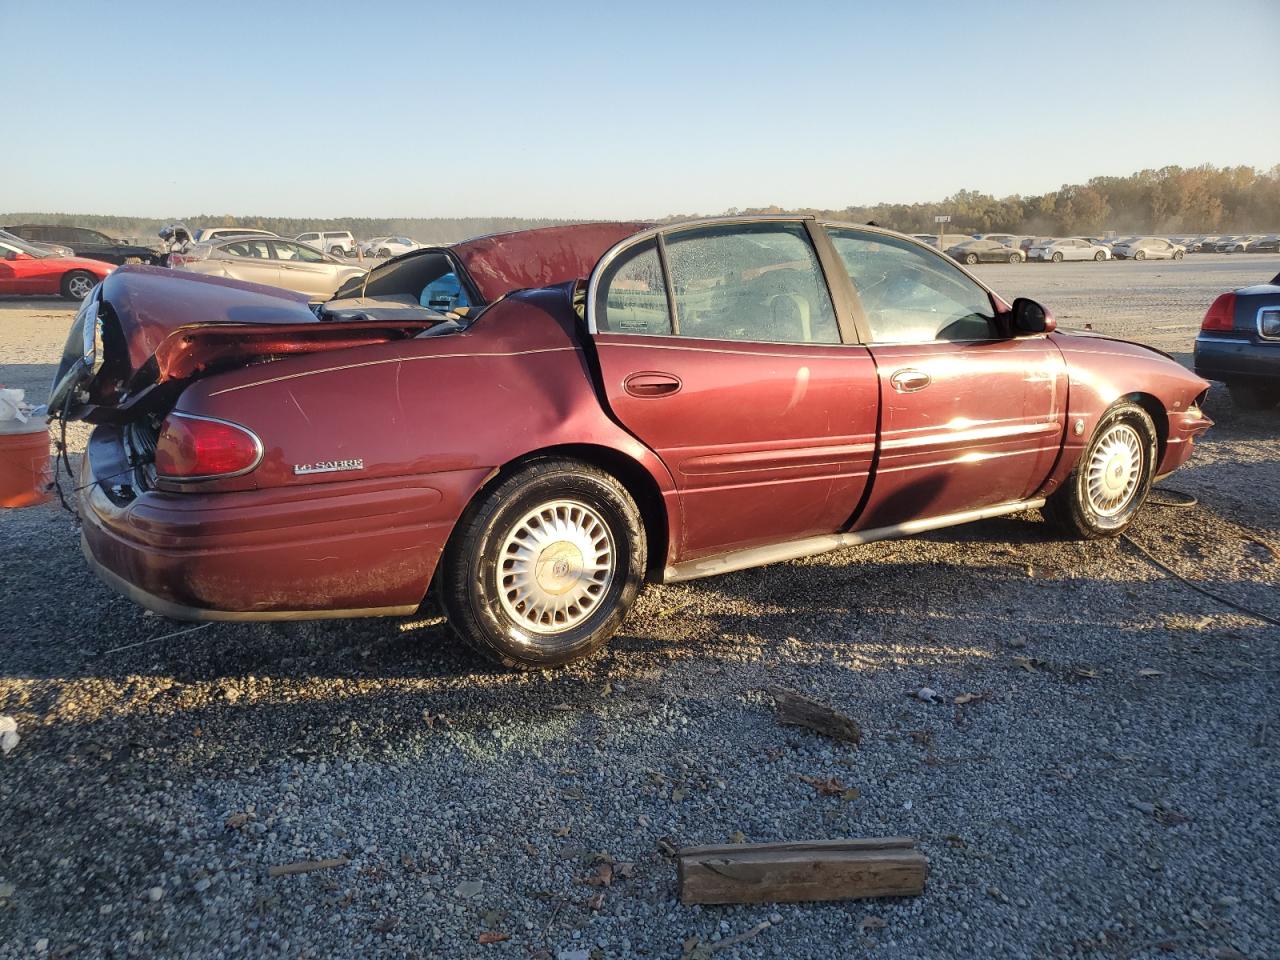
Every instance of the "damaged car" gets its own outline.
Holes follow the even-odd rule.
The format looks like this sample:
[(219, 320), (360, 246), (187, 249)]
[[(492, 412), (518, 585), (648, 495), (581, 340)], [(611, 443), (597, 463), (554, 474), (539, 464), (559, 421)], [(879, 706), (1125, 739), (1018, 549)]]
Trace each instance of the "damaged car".
[(597, 223), (534, 229), (412, 251), (346, 283), (329, 302), (310, 306), (305, 295), (147, 266), (119, 269), (88, 297), (74, 322), (49, 404), (57, 416), (95, 423), (78, 484), (85, 556), (105, 583), (156, 613), (192, 620), (266, 620), (413, 614), (433, 587), (454, 630), (483, 654), (514, 668), (550, 668), (593, 653), (618, 631), (644, 583), (685, 581), (1022, 511), (1040, 510), (1058, 531), (1083, 539), (1117, 536), (1133, 520), (1154, 481), (1184, 463), (1209, 422), (1200, 410), (1208, 384), (1157, 350), (1091, 333), (1060, 330), (1048, 310), (1027, 298), (1008, 302), (938, 250), (892, 231), (797, 216), (728, 218), (667, 224)]

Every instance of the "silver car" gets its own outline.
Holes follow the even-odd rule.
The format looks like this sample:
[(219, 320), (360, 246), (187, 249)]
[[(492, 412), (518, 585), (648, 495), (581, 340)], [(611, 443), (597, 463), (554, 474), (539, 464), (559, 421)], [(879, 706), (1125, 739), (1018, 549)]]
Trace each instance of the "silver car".
[(1029, 260), (1047, 261), (1057, 263), (1065, 260), (1100, 261), (1109, 260), (1111, 255), (1107, 247), (1079, 238), (1066, 238), (1036, 243), (1027, 250)]
[(327, 300), (345, 282), (366, 272), (364, 268), (348, 264), (304, 244), (273, 237), (241, 236), (208, 243), (194, 243), (169, 256), (169, 267), (210, 275), (280, 287), (306, 294), (312, 299)]
[(1140, 237), (1132, 240), (1116, 244), (1113, 248), (1113, 255), (1118, 259), (1144, 260), (1149, 259), (1166, 259), (1181, 260), (1185, 255), (1185, 248), (1162, 238), (1154, 237)]

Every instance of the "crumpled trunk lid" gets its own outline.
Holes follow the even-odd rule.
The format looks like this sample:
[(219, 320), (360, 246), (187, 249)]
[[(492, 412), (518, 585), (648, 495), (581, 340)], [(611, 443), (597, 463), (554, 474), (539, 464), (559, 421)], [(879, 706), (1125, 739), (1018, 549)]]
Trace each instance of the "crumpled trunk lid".
[(72, 324), (50, 395), (49, 414), (67, 419), (123, 423), (162, 407), (192, 380), (228, 369), (315, 352), (345, 349), (412, 337), (444, 320), (440, 315), (368, 319), (325, 320), (312, 311), (305, 295), (272, 287), (145, 266), (126, 266), (114, 272), (86, 298)]

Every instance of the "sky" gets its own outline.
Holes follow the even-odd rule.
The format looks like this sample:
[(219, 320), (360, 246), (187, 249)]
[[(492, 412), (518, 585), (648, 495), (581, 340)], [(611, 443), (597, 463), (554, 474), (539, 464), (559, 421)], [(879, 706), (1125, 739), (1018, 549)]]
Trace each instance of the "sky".
[(624, 219), (764, 206), (840, 208), (848, 205), (936, 200), (965, 188), (1004, 196), (1047, 192), (1066, 183), (1172, 165), (1280, 164), (1280, 80), (1269, 66), (1280, 40), (1280, 2), (1038, 2), (671, 2), (327, 2), (212, 0), (178, 4), (0, 0), (0, 127), (4, 143), (0, 211), (87, 213), (164, 217), (200, 212), (302, 217), (503, 216)]

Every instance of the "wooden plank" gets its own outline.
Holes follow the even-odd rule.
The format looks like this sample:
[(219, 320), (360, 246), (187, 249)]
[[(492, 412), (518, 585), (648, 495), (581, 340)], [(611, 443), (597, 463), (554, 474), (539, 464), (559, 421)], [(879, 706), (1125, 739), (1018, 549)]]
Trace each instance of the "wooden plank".
[(802, 726), (834, 739), (860, 744), (861, 732), (857, 723), (852, 719), (816, 701), (795, 692), (781, 689), (771, 689), (770, 693), (774, 699), (776, 715), (780, 723)]
[(678, 876), (681, 901), (686, 904), (714, 904), (821, 901), (894, 896), (915, 896), (923, 891), (928, 869), (927, 860), (914, 841), (903, 837), (866, 840), (847, 840), (770, 844), (748, 844), (682, 849), (678, 854)]
[(313, 872), (318, 870), (329, 869), (347, 865), (350, 861), (345, 857), (313, 861), (302, 861), (269, 867), (268, 872), (269, 877), (275, 877)]

